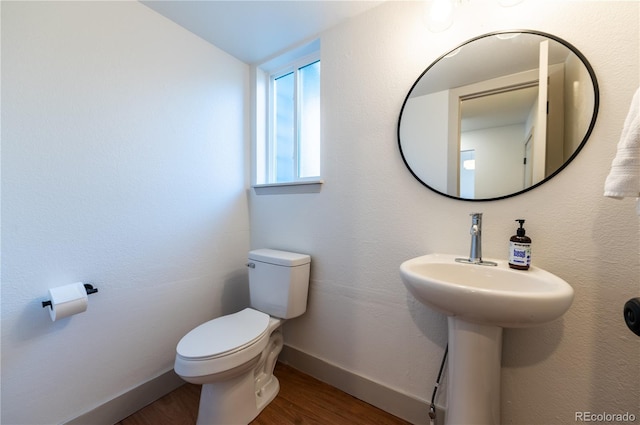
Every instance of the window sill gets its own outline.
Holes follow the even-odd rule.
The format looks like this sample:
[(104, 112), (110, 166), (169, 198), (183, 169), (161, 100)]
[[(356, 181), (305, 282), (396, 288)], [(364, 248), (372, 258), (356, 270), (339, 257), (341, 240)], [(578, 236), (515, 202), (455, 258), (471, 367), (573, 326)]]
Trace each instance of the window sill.
[(319, 193), (324, 182), (323, 180), (319, 179), (320, 180), (301, 181), (297, 182), (277, 183), (258, 184), (251, 186), (254, 188), (256, 195), (283, 194)]

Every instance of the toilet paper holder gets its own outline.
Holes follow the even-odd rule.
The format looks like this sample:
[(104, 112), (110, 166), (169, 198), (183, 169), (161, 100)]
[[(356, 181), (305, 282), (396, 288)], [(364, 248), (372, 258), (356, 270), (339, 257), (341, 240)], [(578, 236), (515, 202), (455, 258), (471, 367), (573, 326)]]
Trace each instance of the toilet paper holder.
[[(93, 294), (98, 292), (98, 288), (94, 288), (92, 284), (85, 283), (83, 285), (86, 291), (87, 295)], [(47, 300), (42, 302), (42, 306), (43, 308), (50, 307), (52, 310), (53, 308), (51, 300)]]

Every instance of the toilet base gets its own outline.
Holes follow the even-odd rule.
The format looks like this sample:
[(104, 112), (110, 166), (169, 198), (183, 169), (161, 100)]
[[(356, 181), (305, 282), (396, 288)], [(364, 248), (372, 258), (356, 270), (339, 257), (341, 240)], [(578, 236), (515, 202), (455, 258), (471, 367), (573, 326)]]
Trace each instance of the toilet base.
[[(268, 385), (258, 393), (254, 392), (254, 382), (250, 374), (240, 379), (227, 382), (226, 385), (212, 384), (206, 384), (202, 386), (197, 425), (216, 425), (220, 424), (237, 425), (246, 425), (258, 416), (262, 411), (277, 395), (279, 391), (279, 382), (274, 375)], [(220, 397), (224, 397), (224, 403), (215, 403)]]
[(273, 375), (272, 378), (267, 386), (257, 393), (256, 394), (256, 398), (258, 402), (258, 411), (256, 416), (270, 403), (274, 400), (277, 395), (279, 391), (280, 387), (278, 379)]
[(259, 413), (257, 409), (253, 373), (246, 373), (231, 379), (211, 384), (202, 384), (198, 415), (197, 425), (216, 425), (220, 424), (239, 425), (245, 425), (252, 421)]
[(202, 385), (198, 414), (197, 425), (247, 425), (260, 414), (263, 409), (277, 396), (280, 387), (279, 382), (273, 373), (277, 359), (283, 345), (283, 338), (279, 327), (280, 323), (273, 321), (272, 326), (273, 332), (271, 333), (269, 343), (260, 355), (250, 363), (250, 369), (233, 377)]

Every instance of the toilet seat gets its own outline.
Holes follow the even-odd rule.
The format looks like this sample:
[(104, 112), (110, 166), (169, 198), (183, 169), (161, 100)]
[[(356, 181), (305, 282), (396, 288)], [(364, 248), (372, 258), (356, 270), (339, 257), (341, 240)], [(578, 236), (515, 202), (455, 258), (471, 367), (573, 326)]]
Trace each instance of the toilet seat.
[(226, 355), (244, 348), (256, 342), (267, 330), (269, 323), (269, 315), (250, 308), (247, 308), (239, 312), (214, 319), (200, 325), (192, 330), (179, 341), (177, 348), (177, 353), (184, 358), (195, 360), (210, 359)]
[(177, 373), (183, 377), (194, 377), (214, 374), (227, 371), (248, 362), (261, 353), (268, 343), (269, 333), (270, 316), (254, 309), (247, 308), (239, 312), (217, 318), (200, 325), (192, 330), (180, 340), (176, 349), (177, 353), (175, 367)]

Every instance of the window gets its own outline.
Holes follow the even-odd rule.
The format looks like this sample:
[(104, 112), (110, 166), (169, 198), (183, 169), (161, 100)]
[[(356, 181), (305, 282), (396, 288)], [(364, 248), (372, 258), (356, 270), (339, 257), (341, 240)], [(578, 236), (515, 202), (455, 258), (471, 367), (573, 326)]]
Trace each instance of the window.
[(257, 140), (257, 173), (256, 180), (258, 184), (302, 183), (320, 180), (320, 136), (321, 132), (320, 119), (320, 64), (319, 53), (317, 52), (294, 61), (274, 72), (269, 72), (267, 93), (265, 136), (264, 141)]
[(271, 76), (271, 88), (272, 98), (270, 128), (270, 147), (269, 181), (274, 182), (293, 182), (313, 177), (319, 177), (320, 171), (319, 151), (320, 145), (320, 60), (295, 66), (293, 70)]

